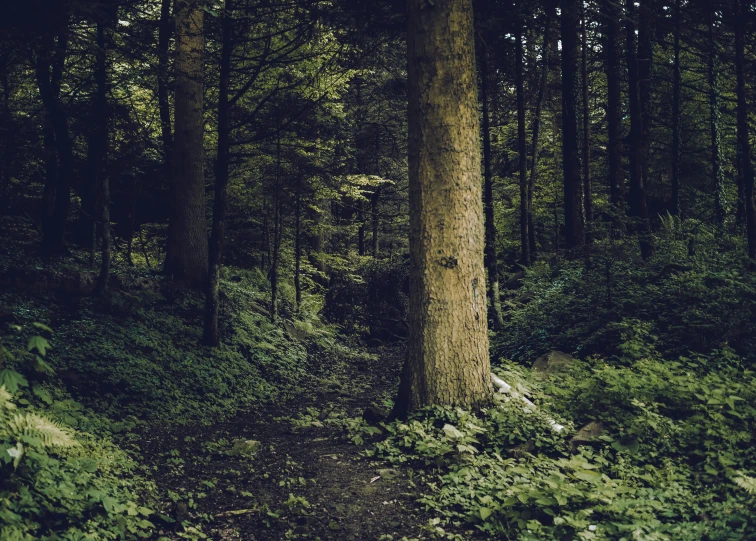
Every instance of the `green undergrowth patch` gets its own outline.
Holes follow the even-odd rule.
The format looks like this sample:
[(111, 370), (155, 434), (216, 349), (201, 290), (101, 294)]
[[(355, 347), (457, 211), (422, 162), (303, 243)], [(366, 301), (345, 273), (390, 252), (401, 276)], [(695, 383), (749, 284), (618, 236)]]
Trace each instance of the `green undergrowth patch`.
[[(418, 412), (406, 420), (381, 426), (384, 434), (371, 442), (365, 453), (416, 469), (421, 504), (437, 513), (429, 527), (439, 538), (466, 539), (475, 534), (488, 539), (546, 540), (583, 539), (691, 541), (756, 539), (756, 453), (752, 442), (756, 425), (756, 377), (752, 371), (743, 369), (738, 358), (726, 353), (710, 357), (683, 358), (673, 363), (656, 356), (638, 358), (622, 366), (612, 366), (598, 358), (576, 363), (552, 381), (543, 381), (513, 363), (504, 362), (502, 378), (517, 382), (538, 405), (538, 410), (530, 411), (519, 401), (497, 393), (493, 406), (476, 413), (455, 409), (434, 408)], [(602, 422), (604, 433), (586, 445), (570, 444), (576, 428), (590, 421)], [(548, 421), (553, 418), (567, 428), (556, 433)]]
[[(152, 510), (148, 505), (155, 491), (155, 486), (140, 475), (138, 461), (113, 442), (108, 421), (70, 398), (65, 392), (43, 380), (54, 372), (44, 358), (50, 345), (46, 338), (14, 325), (10, 330), (25, 340), (25, 347), (21, 348), (0, 344), (0, 538), (4, 541), (73, 541), (147, 538), (153, 533)], [(50, 330), (41, 324), (31, 331), (46, 333)]]

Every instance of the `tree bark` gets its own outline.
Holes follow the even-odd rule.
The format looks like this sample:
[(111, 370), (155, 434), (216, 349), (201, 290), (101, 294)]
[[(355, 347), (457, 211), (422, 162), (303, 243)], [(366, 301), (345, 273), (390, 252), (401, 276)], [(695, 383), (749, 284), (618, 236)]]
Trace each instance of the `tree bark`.
[(601, 0), (601, 12), (604, 19), (605, 70), (607, 82), (607, 139), (608, 182), (610, 193), (610, 200), (618, 216), (623, 203), (625, 187), (624, 177), (623, 156), (621, 80), (621, 56), (619, 39), (620, 35), (620, 13), (615, 0)]
[(681, 23), (681, 0), (675, 0), (673, 15), (674, 34), (673, 39), (673, 84), (672, 107), (672, 174), (671, 181), (672, 187), (670, 213), (675, 216), (679, 216), (681, 212), (680, 205), (680, 172), (681, 150), (681, 78), (680, 59), (681, 47), (680, 43)]
[[(627, 0), (626, 5), (626, 54), (628, 70), (628, 91), (630, 115), (629, 159), (630, 165), (630, 181), (628, 201), (629, 205), (628, 215), (636, 220), (633, 229), (639, 235), (641, 254), (644, 260), (653, 255), (654, 249), (650, 238), (649, 217), (644, 181), (644, 137), (643, 118), (639, 78), (639, 67), (636, 40), (636, 29), (634, 0)], [(646, 9), (642, 4), (640, 9)]]
[(745, 78), (745, 40), (746, 32), (745, 23), (747, 19), (749, 2), (742, 0), (734, 0), (735, 14), (735, 35), (737, 91), (737, 135), (739, 168), (745, 199), (746, 234), (748, 242), (748, 256), (756, 260), (756, 202), (754, 198), (754, 170), (751, 158), (751, 148), (749, 136), (748, 112)]
[(566, 247), (571, 249), (585, 244), (585, 235), (583, 205), (583, 189), (581, 177), (581, 166), (578, 148), (577, 105), (578, 74), (577, 70), (579, 11), (578, 0), (561, 0), (562, 74), (562, 120), (565, 233)]
[[(36, 74), (41, 98), (46, 111), (46, 121), (49, 127), (45, 135), (46, 146), (54, 143), (57, 164), (53, 166), (48, 162), (48, 181), (45, 189), (43, 211), (51, 209), (47, 220), (43, 220), (43, 229), (42, 250), (45, 257), (53, 257), (61, 254), (65, 246), (65, 231), (70, 203), (70, 191), (73, 174), (73, 149), (68, 128), (68, 116), (60, 97), (64, 65), (68, 47), (68, 26), (59, 31), (56, 44), (52, 34), (47, 34), (44, 38), (36, 63)], [(52, 173), (56, 174), (54, 192), (50, 185)], [(51, 58), (49, 52), (54, 49)]]
[(498, 266), (496, 248), (496, 240), (497, 234), (494, 216), (493, 185), (490, 126), (489, 81), (488, 49), (485, 44), (481, 46), (480, 59), (480, 69), (482, 112), (483, 158), (484, 172), (484, 190), (485, 236), (485, 250), (484, 259), (488, 281), (487, 295), (491, 312), (490, 317), (494, 329), (499, 331), (503, 326), (503, 319), (501, 308)]
[(173, 21), (171, 17), (171, 5), (174, 0), (161, 0), (161, 11), (158, 35), (158, 71), (157, 75), (158, 91), (158, 102), (163, 150), (165, 160), (168, 166), (166, 171), (170, 171), (170, 161), (172, 154), (173, 138), (172, 134), (168, 83), (169, 53), (170, 40), (173, 32)]
[(582, 116), (583, 124), (583, 150), (582, 154), (583, 160), (583, 190), (585, 218), (589, 233), (586, 238), (589, 243), (591, 238), (590, 231), (593, 216), (592, 190), (590, 169), (591, 151), (590, 114), (589, 93), (588, 68), (588, 55), (587, 26), (585, 6), (584, 2), (581, 0), (581, 68), (582, 100), (583, 112)]
[[(295, 237), (294, 241), (295, 259), (294, 280), (296, 309), (299, 313), (301, 306), (302, 297), (301, 276), (301, 188), (299, 188), (296, 195), (295, 212)], [(364, 237), (363, 239), (363, 251), (364, 253)]]
[(719, 68), (717, 45), (715, 31), (716, 8), (713, 2), (709, 0), (708, 13), (709, 17), (708, 32), (708, 73), (710, 118), (711, 162), (712, 185), (714, 193), (715, 223), (721, 227), (724, 223), (725, 218), (724, 197), (724, 176), (721, 164), (722, 159), (720, 128), (719, 92), (717, 72)]
[(492, 397), (484, 284), (484, 232), (480, 169), (481, 164), (473, 28), (472, 0), (448, 0), (431, 4), (424, 0), (408, 0), (409, 21), (408, 44), (408, 78), (410, 213), (410, 305), (408, 351), (394, 414), (401, 416), (412, 410), (429, 405), (445, 405), (475, 408), (487, 405)]
[(107, 290), (111, 264), (110, 204), (110, 186), (107, 165), (109, 146), (109, 134), (108, 130), (109, 110), (107, 101), (108, 83), (107, 42), (105, 37), (113, 18), (108, 17), (107, 21), (97, 23), (97, 56), (95, 70), (96, 93), (94, 108), (97, 125), (95, 136), (96, 140), (96, 156), (94, 160), (94, 178), (101, 191), (99, 199), (99, 218), (101, 222), (102, 239), (101, 252), (101, 265), (95, 289), (95, 294), (104, 294)]
[(537, 170), (540, 148), (540, 132), (542, 111), (548, 83), (551, 44), (550, 39), (550, 23), (555, 16), (552, 9), (547, 9), (545, 16), (545, 22), (542, 51), (542, 63), (538, 91), (532, 125), (532, 154), (530, 174), (528, 186), (527, 202), (529, 247), (530, 263), (535, 262), (536, 248), (534, 225), (533, 205), (537, 174)]
[[(516, 25), (515, 38), (515, 75), (518, 141), (518, 160), (520, 196), (520, 235), (521, 253), (520, 264), (527, 267), (530, 263), (530, 246), (528, 202), (527, 153), (525, 119), (525, 111), (523, 45), (522, 21), (518, 21)], [(490, 147), (488, 151), (490, 161)]]
[(375, 188), (375, 190), (371, 196), (371, 226), (372, 230), (371, 249), (373, 258), (379, 258), (379, 227), (380, 223), (379, 204), (381, 193), (381, 186)]
[(172, 205), (169, 226), (165, 269), (167, 274), (194, 287), (206, 287), (208, 274), (208, 240), (205, 207), (203, 85), (204, 35), (203, 23), (204, 12), (199, 0), (178, 0), (175, 7), (176, 27), (176, 59), (175, 136), (172, 161)]
[(225, 230), (230, 160), (229, 90), (231, 66), (231, 56), (233, 52), (232, 17), (234, 7), (233, 0), (226, 0), (221, 20), (221, 53), (219, 70), (217, 155), (215, 166), (215, 189), (213, 209), (212, 229), (209, 250), (209, 277), (206, 295), (203, 342), (207, 345), (217, 348), (220, 344), (219, 321), (219, 309), (220, 305), (219, 286), (225, 240)]

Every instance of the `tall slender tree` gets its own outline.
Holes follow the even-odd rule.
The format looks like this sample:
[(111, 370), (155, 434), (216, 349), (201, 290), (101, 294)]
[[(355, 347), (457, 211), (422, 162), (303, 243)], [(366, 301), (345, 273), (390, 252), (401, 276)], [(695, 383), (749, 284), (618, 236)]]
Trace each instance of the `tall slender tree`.
[(484, 230), (480, 170), (480, 152), (473, 25), (472, 0), (447, 0), (430, 4), (425, 0), (408, 0), (409, 24), (408, 38), (409, 162), (410, 199), (410, 305), (408, 351), (394, 413), (402, 417), (409, 411), (427, 405), (456, 405), (475, 408), (488, 404), (492, 397), (483, 263)]
[(171, 161), (172, 172), (171, 185), (172, 204), (169, 226), (165, 270), (169, 275), (194, 287), (205, 287), (208, 274), (208, 240), (205, 210), (204, 145), (204, 117), (203, 113), (204, 87), (203, 69), (204, 57), (204, 7), (199, 0), (177, 0), (174, 8), (176, 27), (176, 56), (175, 61), (176, 83), (173, 155)]
[(617, 214), (622, 206), (624, 198), (624, 184), (622, 120), (621, 79), (620, 22), (620, 10), (615, 0), (602, 0), (600, 6), (604, 24), (605, 69), (607, 84), (607, 146), (608, 180), (610, 195), (610, 200)]
[(577, 113), (578, 75), (577, 63), (578, 55), (578, 31), (580, 15), (579, 0), (561, 0), (562, 80), (562, 130), (564, 193), (565, 237), (567, 249), (582, 246), (585, 242), (585, 227), (583, 205), (583, 187), (581, 177), (581, 168), (578, 144), (578, 117)]
[[(590, 233), (590, 230), (593, 219), (593, 199), (591, 179), (591, 144), (589, 91), (588, 68), (588, 51), (587, 28), (585, 2), (581, 0), (581, 68), (582, 112), (583, 130), (582, 161), (583, 169), (583, 188), (585, 219)], [(586, 238), (590, 241), (590, 234)]]
[(681, 48), (680, 40), (681, 36), (681, 0), (675, 0), (673, 10), (673, 83), (672, 106), (672, 164), (670, 213), (675, 216), (679, 216), (681, 211), (680, 206), (680, 172), (681, 150)]
[(724, 197), (724, 174), (722, 168), (722, 157), (720, 127), (720, 103), (718, 78), (719, 60), (716, 29), (717, 8), (713, 0), (708, 0), (708, 73), (711, 151), (711, 167), (712, 185), (714, 196), (715, 222), (718, 226), (723, 226), (725, 218)]
[(521, 265), (526, 266), (530, 264), (530, 239), (529, 230), (527, 160), (527, 155), (525, 106), (523, 34), (522, 14), (519, 14), (514, 35), (515, 43), (515, 76), (517, 116), (518, 163), (520, 196), (520, 238), (521, 252), (520, 261)]

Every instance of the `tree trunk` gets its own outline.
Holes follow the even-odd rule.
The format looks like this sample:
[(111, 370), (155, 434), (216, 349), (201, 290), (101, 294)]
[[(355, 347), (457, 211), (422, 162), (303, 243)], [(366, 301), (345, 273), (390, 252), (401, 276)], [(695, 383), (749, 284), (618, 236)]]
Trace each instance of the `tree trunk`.
[(724, 199), (724, 176), (721, 165), (722, 161), (720, 130), (719, 94), (717, 72), (719, 68), (715, 28), (716, 8), (711, 0), (709, 0), (708, 13), (709, 17), (708, 34), (708, 73), (709, 91), (710, 121), (712, 182), (714, 194), (715, 222), (720, 228), (724, 223), (725, 218)]
[(270, 272), (271, 296), (271, 305), (270, 316), (271, 322), (275, 322), (278, 316), (278, 284), (280, 261), (280, 255), (282, 236), (282, 214), (280, 193), (277, 193), (275, 199), (274, 224), (273, 251)]
[(587, 26), (585, 4), (581, 1), (581, 70), (582, 98), (583, 112), (582, 116), (583, 124), (583, 150), (582, 154), (583, 160), (583, 189), (585, 217), (589, 233), (587, 236), (587, 242), (591, 239), (590, 231), (593, 217), (592, 191), (590, 170), (591, 150), (590, 115), (588, 69), (588, 55)]
[(489, 83), (488, 50), (486, 45), (482, 45), (480, 55), (480, 69), (482, 112), (482, 119), (484, 182), (485, 244), (485, 251), (484, 258), (488, 276), (488, 288), (487, 293), (491, 311), (490, 317), (494, 329), (499, 331), (503, 326), (503, 319), (501, 308), (498, 266), (496, 250), (496, 239), (497, 233), (494, 218), (493, 179), (491, 164), (492, 159), (491, 154), (490, 119), (489, 96), (488, 89)]
[(583, 191), (578, 143), (577, 114), (577, 98), (578, 80), (577, 75), (579, 8), (577, 0), (561, 0), (562, 76), (562, 128), (564, 191), (565, 237), (567, 249), (584, 245), (585, 239), (583, 204)]
[(97, 23), (97, 57), (95, 67), (96, 94), (94, 108), (97, 125), (95, 136), (96, 140), (96, 150), (94, 178), (99, 186), (101, 191), (100, 197), (99, 218), (101, 222), (102, 239), (101, 254), (101, 265), (95, 289), (95, 294), (104, 294), (107, 290), (111, 264), (110, 204), (110, 183), (106, 164), (108, 159), (109, 143), (108, 125), (109, 119), (109, 109), (107, 101), (108, 83), (108, 73), (106, 32), (113, 20), (109, 16), (107, 21)]
[(746, 32), (745, 23), (747, 19), (749, 2), (742, 0), (734, 0), (735, 15), (737, 98), (737, 134), (739, 167), (745, 200), (746, 236), (747, 236), (749, 257), (756, 259), (756, 202), (754, 198), (754, 170), (751, 158), (751, 149), (749, 136), (748, 107), (745, 79), (745, 40)]
[[(68, 127), (68, 116), (60, 97), (61, 87), (68, 42), (68, 28), (66, 27), (59, 33), (56, 44), (52, 35), (48, 34), (44, 39), (36, 64), (36, 74), (41, 98), (46, 111), (46, 121), (49, 127), (45, 135), (46, 146), (54, 143), (57, 162), (54, 167), (48, 160), (48, 177), (45, 188), (43, 211), (51, 209), (47, 220), (43, 220), (43, 229), (42, 250), (45, 257), (53, 257), (61, 254), (65, 246), (64, 234), (70, 205), (70, 190), (73, 173), (73, 150)], [(53, 192), (50, 176), (53, 172), (56, 176)], [(48, 56), (54, 48), (53, 57)]]
[(625, 194), (623, 156), (622, 115), (621, 82), (621, 56), (619, 39), (620, 35), (620, 13), (615, 0), (601, 0), (601, 12), (604, 19), (605, 28), (604, 32), (605, 40), (605, 70), (607, 82), (607, 137), (608, 182), (610, 193), (610, 200), (617, 215), (622, 206)]
[(381, 187), (377, 187), (371, 196), (371, 220), (372, 232), (371, 247), (372, 255), (375, 259), (379, 257), (379, 225), (380, 223), (379, 204), (381, 193)]
[(680, 58), (681, 48), (680, 44), (681, 22), (681, 0), (675, 0), (673, 15), (674, 22), (673, 53), (673, 84), (672, 107), (672, 175), (671, 181), (672, 187), (670, 213), (675, 216), (679, 216), (681, 211), (680, 206), (680, 173), (681, 151), (681, 79)]
[[(521, 254), (520, 261), (521, 265), (526, 266), (530, 264), (530, 239), (529, 230), (527, 160), (527, 151), (525, 121), (524, 71), (523, 60), (523, 45), (522, 22), (518, 20), (515, 35), (515, 76), (518, 136), (518, 160), (520, 195), (520, 234)], [(490, 147), (488, 151), (490, 161)]]
[[(628, 70), (628, 90), (631, 128), (629, 142), (630, 180), (628, 201), (629, 205), (628, 214), (637, 221), (633, 228), (639, 235), (642, 258), (646, 259), (652, 255), (654, 250), (650, 237), (647, 202), (643, 179), (644, 157), (644, 131), (642, 123), (643, 117), (639, 81), (639, 66), (636, 45), (636, 32), (634, 0), (627, 0), (626, 5), (627, 26), (626, 31), (627, 38), (626, 51)], [(645, 5), (640, 7), (645, 10)]]
[(172, 154), (173, 139), (171, 129), (171, 120), (168, 84), (169, 52), (170, 41), (174, 22), (171, 17), (171, 5), (174, 0), (161, 0), (161, 11), (158, 35), (158, 71), (157, 75), (158, 91), (158, 101), (161, 129), (161, 137), (165, 162), (168, 166), (167, 171), (171, 171), (170, 162)]
[(480, 150), (473, 26), (472, 0), (451, 0), (430, 4), (425, 0), (409, 0), (408, 65), (408, 102), (410, 209), (410, 305), (408, 351), (394, 414), (404, 416), (409, 411), (428, 405), (445, 405), (475, 408), (487, 405), (492, 397), (484, 284), (484, 230), (480, 170)]
[(542, 51), (542, 64), (538, 91), (532, 125), (532, 157), (530, 175), (528, 186), (527, 205), (530, 263), (534, 262), (536, 254), (536, 248), (533, 213), (533, 204), (540, 147), (540, 131), (542, 111), (548, 83), (551, 44), (550, 39), (550, 24), (555, 15), (549, 9), (546, 13)]
[(207, 345), (217, 348), (220, 344), (219, 321), (219, 285), (225, 239), (225, 230), (230, 160), (229, 90), (231, 65), (231, 57), (233, 50), (232, 26), (233, 0), (226, 0), (221, 21), (222, 40), (219, 76), (217, 157), (215, 167), (215, 189), (209, 259), (209, 277), (206, 295), (203, 342)]
[[(296, 309), (298, 313), (301, 306), (301, 296), (302, 292), (301, 281), (301, 189), (298, 189), (296, 197), (295, 210), (295, 237), (294, 241), (295, 259), (294, 280)], [(364, 234), (363, 237), (363, 253), (359, 255), (364, 255)]]
[(194, 287), (206, 287), (208, 274), (208, 240), (205, 207), (203, 87), (204, 33), (203, 29), (204, 11), (198, 0), (178, 0), (175, 7), (176, 25), (176, 59), (175, 136), (172, 161), (172, 204), (165, 267), (166, 273)]

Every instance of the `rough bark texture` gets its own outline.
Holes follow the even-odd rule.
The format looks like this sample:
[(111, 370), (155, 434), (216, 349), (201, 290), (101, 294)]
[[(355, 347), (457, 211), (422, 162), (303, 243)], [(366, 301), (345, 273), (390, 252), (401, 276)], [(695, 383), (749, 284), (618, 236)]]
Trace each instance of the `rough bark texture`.
[(174, 0), (161, 0), (161, 12), (158, 39), (158, 72), (157, 76), (158, 88), (158, 100), (161, 129), (161, 136), (165, 161), (169, 164), (172, 152), (173, 139), (172, 135), (168, 83), (169, 51), (170, 38), (173, 32), (173, 21), (171, 17), (171, 5)]
[(176, 24), (176, 59), (175, 136), (172, 161), (172, 204), (168, 235), (167, 257), (165, 265), (167, 274), (194, 287), (205, 287), (208, 274), (208, 240), (205, 209), (203, 87), (204, 34), (203, 29), (204, 12), (198, 0), (177, 0), (175, 8)]
[(622, 207), (625, 189), (623, 159), (622, 112), (621, 87), (621, 53), (619, 40), (620, 34), (620, 14), (615, 0), (602, 0), (601, 8), (605, 26), (605, 70), (607, 81), (607, 137), (608, 183), (610, 191), (610, 200), (617, 212)]
[(206, 295), (203, 338), (206, 345), (216, 347), (220, 346), (220, 338), (218, 324), (220, 297), (219, 299), (219, 284), (225, 237), (225, 231), (230, 154), (229, 91), (231, 60), (233, 46), (232, 31), (232, 18), (233, 7), (232, 0), (226, 0), (222, 18), (222, 37), (219, 79), (218, 112), (218, 130), (217, 153), (215, 168), (215, 189), (209, 259), (209, 277)]
[[(73, 149), (68, 127), (68, 116), (60, 95), (65, 59), (68, 47), (68, 27), (60, 31), (56, 43), (52, 34), (48, 34), (44, 37), (35, 67), (39, 90), (46, 113), (45, 144), (48, 150), (47, 177), (43, 198), (43, 228), (42, 251), (46, 257), (60, 255), (64, 248), (64, 236), (70, 201), (70, 193), (73, 174)], [(55, 166), (51, 162), (50, 144), (55, 146)]]
[(527, 160), (527, 146), (526, 141), (524, 80), (522, 24), (518, 22), (515, 34), (515, 77), (517, 112), (519, 177), (520, 195), (520, 228), (521, 254), (520, 263), (525, 266), (530, 265), (530, 239), (529, 230)]
[(720, 226), (724, 225), (725, 215), (724, 201), (725, 197), (724, 186), (724, 174), (722, 168), (722, 158), (720, 129), (719, 93), (717, 72), (719, 68), (717, 45), (715, 33), (716, 7), (710, 0), (709, 5), (708, 52), (708, 72), (710, 120), (711, 154), (711, 170), (714, 195), (715, 219), (716, 224)]
[[(589, 91), (588, 70), (588, 56), (587, 25), (585, 9), (585, 4), (581, 1), (581, 70), (582, 100), (583, 112), (582, 116), (583, 124), (583, 147), (582, 151), (583, 163), (583, 187), (585, 218), (587, 224), (590, 232), (590, 225), (593, 219), (592, 188), (590, 171), (591, 149), (590, 116)], [(590, 241), (590, 233), (586, 239)]]
[(456, 405), (473, 408), (489, 404), (492, 394), (488, 343), (484, 264), (484, 230), (480, 170), (479, 130), (473, 33), (472, 0), (409, 0), (408, 65), (410, 215), (410, 304), (408, 352), (395, 410), (398, 416), (425, 405)]
[(653, 245), (650, 238), (649, 221), (649, 216), (644, 181), (644, 135), (642, 105), (639, 78), (639, 69), (636, 39), (635, 7), (633, 0), (626, 0), (626, 54), (628, 70), (628, 95), (630, 118), (629, 154), (630, 170), (630, 182), (628, 200), (628, 214), (637, 221), (633, 229), (639, 234), (640, 240), (641, 255), (645, 259), (653, 255)]
[(561, 0), (562, 78), (562, 134), (563, 156), (565, 235), (566, 248), (582, 246), (585, 240), (583, 205), (583, 191), (578, 143), (577, 95), (578, 91), (578, 73), (577, 69), (578, 45), (579, 9), (578, 0)]
[(101, 222), (102, 237), (101, 254), (101, 265), (95, 290), (95, 294), (104, 294), (107, 290), (111, 264), (110, 204), (110, 185), (107, 166), (109, 134), (108, 129), (109, 109), (107, 101), (108, 84), (107, 61), (106, 24), (100, 21), (97, 26), (97, 42), (98, 48), (95, 69), (96, 94), (94, 108), (96, 116), (97, 126), (95, 136), (97, 140), (96, 149), (96, 155), (93, 160), (95, 169), (93, 175), (100, 187), (101, 193), (99, 198), (99, 218)]
[(680, 171), (681, 149), (681, 80), (680, 57), (681, 50), (680, 39), (681, 14), (680, 7), (681, 0), (675, 0), (673, 15), (674, 22), (673, 51), (673, 84), (672, 107), (672, 175), (671, 180), (672, 188), (670, 208), (670, 213), (675, 216), (680, 216)]
[(745, 25), (748, 2), (741, 0), (734, 0), (735, 13), (736, 55), (737, 101), (737, 134), (739, 167), (745, 199), (746, 232), (748, 243), (748, 252), (750, 257), (756, 259), (756, 201), (754, 201), (754, 170), (751, 158), (751, 147), (749, 138), (748, 107), (745, 80), (745, 38), (746, 30)]
[(528, 225), (529, 241), (530, 262), (535, 261), (536, 247), (533, 214), (533, 202), (537, 176), (537, 171), (540, 147), (540, 131), (542, 111), (548, 83), (551, 44), (550, 39), (550, 25), (555, 16), (553, 12), (553, 4), (549, 3), (552, 8), (547, 10), (544, 31), (542, 50), (542, 63), (537, 98), (532, 123), (532, 155), (527, 198)]
[(487, 295), (491, 311), (490, 318), (493, 323), (493, 327), (497, 330), (503, 328), (503, 318), (501, 308), (498, 266), (496, 250), (496, 240), (497, 234), (494, 216), (493, 184), (491, 147), (489, 89), (489, 75), (488, 50), (486, 46), (481, 46), (481, 63), (480, 69), (481, 77), (482, 125), (483, 147), (484, 182), (485, 243), (485, 264), (487, 271), (488, 284)]

